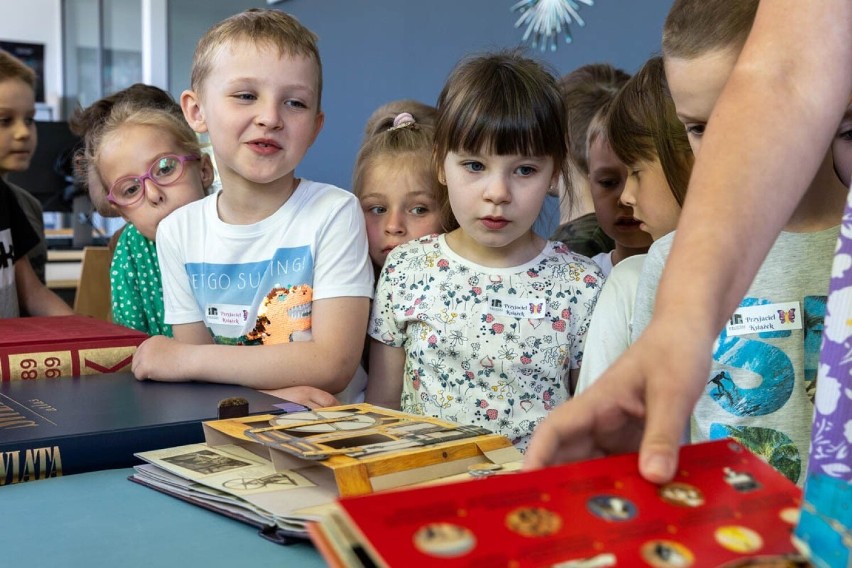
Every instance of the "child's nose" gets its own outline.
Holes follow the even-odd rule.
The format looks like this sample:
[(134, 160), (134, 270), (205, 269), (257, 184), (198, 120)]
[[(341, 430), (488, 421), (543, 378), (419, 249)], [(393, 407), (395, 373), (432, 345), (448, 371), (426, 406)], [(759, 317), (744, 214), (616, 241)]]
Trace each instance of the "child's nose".
[(277, 105), (271, 103), (262, 106), (255, 121), (259, 126), (267, 128), (280, 128), (282, 124), (281, 114)]
[(396, 212), (388, 212), (385, 225), (385, 232), (389, 234), (400, 235), (406, 232), (404, 217), (402, 213)]
[(16, 121), (14, 130), (15, 138), (21, 140), (30, 138), (32, 134), (32, 130), (29, 125), (22, 121)]
[(145, 192), (145, 198), (153, 204), (162, 203), (165, 199), (165, 195), (160, 187), (149, 179), (143, 180)]
[(635, 206), (636, 200), (636, 182), (630, 176), (626, 181), (619, 199), (620, 204), (631, 207)]
[(487, 182), (484, 193), (484, 197), (486, 200), (496, 204), (505, 203), (511, 201), (511, 194), (508, 181), (503, 176), (495, 176)]

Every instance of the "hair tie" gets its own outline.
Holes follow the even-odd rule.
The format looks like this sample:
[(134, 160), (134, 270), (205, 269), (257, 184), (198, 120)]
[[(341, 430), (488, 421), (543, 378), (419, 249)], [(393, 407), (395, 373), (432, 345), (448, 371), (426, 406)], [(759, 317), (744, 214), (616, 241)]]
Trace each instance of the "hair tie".
[(407, 127), (415, 124), (416, 122), (414, 118), (410, 113), (406, 112), (402, 112), (396, 116), (393, 122), (393, 126), (388, 130), (391, 131), (398, 129)]

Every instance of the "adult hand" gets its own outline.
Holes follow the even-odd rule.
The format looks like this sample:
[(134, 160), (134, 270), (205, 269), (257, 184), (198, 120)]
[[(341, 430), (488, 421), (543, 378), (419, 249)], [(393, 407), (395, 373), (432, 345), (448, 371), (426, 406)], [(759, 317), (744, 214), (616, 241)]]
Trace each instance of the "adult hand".
[(695, 404), (704, 387), (709, 370), (712, 342), (667, 322), (659, 320), (652, 322), (638, 340), (585, 392), (560, 406), (536, 429), (525, 457), (525, 470), (561, 463), (639, 450), (639, 465), (641, 476), (657, 484), (670, 481), (676, 471), (679, 446)]

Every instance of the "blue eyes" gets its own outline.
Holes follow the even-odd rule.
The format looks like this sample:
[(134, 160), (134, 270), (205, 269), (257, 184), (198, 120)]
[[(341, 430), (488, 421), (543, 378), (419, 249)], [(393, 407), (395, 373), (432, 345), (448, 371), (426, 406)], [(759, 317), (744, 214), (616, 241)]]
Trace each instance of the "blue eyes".
[[(258, 98), (255, 94), (249, 93), (237, 93), (231, 96), (239, 101), (244, 102), (252, 102), (257, 100)], [(283, 104), (289, 107), (300, 109), (306, 109), (310, 107), (302, 101), (294, 99), (287, 99)]]
[[(480, 162), (473, 161), (461, 163), (463, 167), (470, 172), (477, 173), (485, 171), (485, 165)], [(536, 167), (527, 165), (523, 165), (515, 169), (515, 173), (523, 177), (527, 177), (533, 175), (538, 171)]]
[[(425, 206), (417, 206), (412, 208), (407, 212), (417, 216), (421, 216), (429, 213), (430, 209)], [(384, 214), (388, 212), (387, 208), (383, 206), (378, 205), (367, 208), (366, 211), (374, 215), (380, 215)]]

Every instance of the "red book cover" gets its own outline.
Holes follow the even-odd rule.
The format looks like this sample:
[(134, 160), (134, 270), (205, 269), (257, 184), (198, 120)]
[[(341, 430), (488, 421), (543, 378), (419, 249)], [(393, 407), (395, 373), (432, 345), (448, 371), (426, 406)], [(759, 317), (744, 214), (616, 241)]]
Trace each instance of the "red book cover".
[[(338, 557), (362, 558), (366, 555), (379, 566), (431, 566), (439, 563), (442, 567), (507, 566), (514, 568), (559, 567), (651, 566), (656, 567), (746, 566), (745, 560), (756, 556), (793, 554), (791, 536), (801, 500), (801, 490), (738, 443), (726, 440), (683, 447), (679, 471), (673, 482), (659, 487), (639, 477), (636, 454), (616, 456), (528, 472), (512, 473), (446, 484), (340, 499), (345, 514), (336, 516), (358, 535)], [(324, 542), (326, 549), (340, 531), (331, 526)]]
[(147, 334), (112, 323), (80, 315), (66, 316), (13, 318), (0, 319), (0, 376), (2, 382), (129, 371), (135, 347), (148, 338)]

